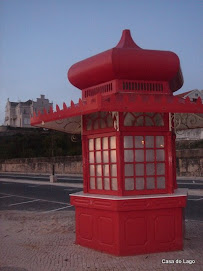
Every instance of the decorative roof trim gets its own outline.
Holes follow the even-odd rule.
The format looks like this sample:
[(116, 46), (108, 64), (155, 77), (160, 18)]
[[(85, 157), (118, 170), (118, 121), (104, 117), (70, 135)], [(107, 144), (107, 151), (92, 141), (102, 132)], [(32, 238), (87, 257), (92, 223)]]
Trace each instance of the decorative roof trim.
[(52, 121), (65, 119), (80, 115), (84, 115), (100, 111), (110, 112), (114, 111), (123, 112), (161, 112), (165, 113), (169, 112), (174, 113), (203, 113), (203, 105), (200, 97), (196, 102), (190, 101), (189, 97), (185, 99), (180, 98), (176, 96), (168, 95), (142, 95), (144, 94), (139, 95), (131, 92), (123, 94), (119, 93), (112, 95), (103, 96), (99, 94), (93, 97), (90, 97), (83, 101), (80, 98), (78, 103), (76, 105), (72, 100), (69, 107), (64, 103), (61, 110), (57, 104), (56, 106), (56, 110), (54, 113), (52, 106), (48, 114), (45, 108), (43, 114), (39, 111), (37, 115), (35, 113), (31, 119), (31, 125), (34, 126), (43, 122), (48, 122)]

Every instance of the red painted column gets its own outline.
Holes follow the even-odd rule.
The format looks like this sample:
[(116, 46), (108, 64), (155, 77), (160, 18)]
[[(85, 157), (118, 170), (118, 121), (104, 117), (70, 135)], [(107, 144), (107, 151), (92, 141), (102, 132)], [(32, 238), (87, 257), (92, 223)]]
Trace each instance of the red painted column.
[(88, 181), (89, 183), (88, 176), (88, 155), (89, 157), (88, 152), (88, 145), (87, 136), (83, 135), (82, 136), (82, 151), (83, 167), (83, 190), (86, 194), (88, 191), (89, 184)]

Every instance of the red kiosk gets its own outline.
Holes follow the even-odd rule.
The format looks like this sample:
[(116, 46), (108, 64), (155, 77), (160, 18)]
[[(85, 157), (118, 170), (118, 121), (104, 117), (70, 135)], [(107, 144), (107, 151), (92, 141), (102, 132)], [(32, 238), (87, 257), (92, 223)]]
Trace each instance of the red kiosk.
[(174, 112), (203, 112), (203, 107), (200, 99), (195, 103), (173, 96), (173, 92), (182, 87), (183, 80), (178, 56), (172, 52), (140, 49), (132, 39), (129, 30), (124, 30), (121, 39), (116, 47), (75, 64), (69, 69), (68, 78), (73, 85), (82, 90), (82, 97), (77, 105), (71, 102), (71, 106), (67, 107), (65, 102), (61, 111), (57, 105), (55, 113), (51, 108), (49, 114), (45, 111), (34, 115), (31, 121), (32, 125), (53, 129), (76, 134), (82, 132), (84, 190), (71, 196), (71, 203), (76, 209), (76, 243), (91, 248), (116, 255), (130, 255), (183, 249), (183, 237), (184, 225), (183, 210), (186, 204), (187, 192), (183, 189), (177, 189), (176, 178), (174, 116)]

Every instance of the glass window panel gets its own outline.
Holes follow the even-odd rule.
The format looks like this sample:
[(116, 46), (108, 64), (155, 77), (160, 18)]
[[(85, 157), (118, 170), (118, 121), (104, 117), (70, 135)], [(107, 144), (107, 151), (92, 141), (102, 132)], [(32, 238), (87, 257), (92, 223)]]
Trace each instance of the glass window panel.
[(109, 113), (108, 115), (107, 120), (107, 126), (109, 127), (113, 127), (113, 122), (112, 117)]
[(108, 163), (109, 161), (109, 156), (108, 158), (109, 154), (108, 156), (108, 151), (103, 151), (103, 163)]
[(144, 148), (144, 137), (142, 136), (135, 136), (135, 148)]
[(136, 122), (136, 126), (144, 126), (144, 118), (145, 117), (141, 116), (137, 118)]
[(109, 165), (103, 165), (103, 172), (104, 176), (109, 176)]
[(156, 114), (153, 119), (155, 123), (156, 126), (164, 126), (163, 116), (160, 114)]
[(147, 116), (152, 117), (156, 114), (155, 113), (149, 112), (144, 114)]
[(165, 175), (165, 164), (163, 163), (157, 163), (157, 175)]
[(154, 163), (147, 163), (146, 166), (146, 174), (149, 175), (154, 175), (155, 173), (155, 167)]
[(91, 177), (90, 180), (90, 189), (95, 189), (95, 178)]
[(94, 165), (90, 165), (90, 176), (95, 176), (95, 166)]
[(116, 150), (112, 150), (114, 151), (110, 151), (110, 158), (111, 162), (116, 162)]
[(110, 190), (110, 182), (109, 178), (104, 178), (104, 189), (106, 190)]
[(156, 147), (159, 148), (164, 148), (164, 136), (156, 136)]
[(96, 113), (93, 113), (89, 115), (87, 116), (89, 116), (93, 119), (96, 119), (98, 116), (98, 112), (94, 112)]
[(134, 112), (133, 114), (137, 117), (143, 115), (145, 113), (141, 112)]
[(103, 150), (106, 149), (108, 149), (108, 137), (103, 137), (102, 140), (102, 146)]
[(136, 178), (136, 190), (143, 190), (144, 188), (144, 178)]
[(96, 138), (95, 143), (95, 148), (96, 150), (100, 150), (101, 148), (101, 138)]
[(96, 163), (101, 163), (101, 151), (96, 151)]
[(97, 118), (94, 122), (94, 130), (99, 128), (99, 120)]
[(125, 115), (124, 124), (124, 126), (134, 126), (135, 118), (133, 115), (134, 114), (128, 113)]
[(143, 162), (144, 160), (144, 151), (142, 150), (135, 150), (135, 161), (138, 162)]
[(151, 162), (155, 161), (155, 157), (154, 150), (146, 150), (146, 161)]
[(96, 165), (96, 176), (102, 176), (102, 174), (101, 165)]
[(107, 114), (107, 112), (100, 112), (100, 116), (101, 118), (105, 118)]
[(144, 174), (144, 164), (141, 164), (139, 163), (135, 165), (136, 167), (136, 176), (143, 176)]
[(134, 190), (134, 179), (132, 178), (125, 178), (125, 190), (129, 190), (128, 191), (130, 190)]
[(133, 162), (134, 161), (133, 156), (133, 150), (124, 150), (124, 161), (127, 162)]
[(94, 139), (89, 139), (89, 150), (94, 150)]
[(125, 176), (134, 176), (134, 165), (132, 164), (125, 164)]
[(86, 129), (88, 130), (91, 130), (92, 128), (92, 122), (90, 119), (88, 120), (87, 121)]
[(111, 165), (111, 176), (112, 176), (116, 177), (117, 175), (117, 165)]
[(157, 188), (160, 189), (165, 189), (165, 177), (157, 177)]
[(154, 126), (154, 124), (151, 118), (146, 116), (145, 119), (145, 126)]
[(114, 136), (110, 137), (110, 149), (116, 149), (116, 138), (117, 137)]
[(154, 148), (154, 136), (146, 136), (145, 139), (145, 144), (146, 148)]
[(117, 178), (116, 180), (116, 178), (112, 178), (111, 180), (112, 190), (118, 190)]
[(104, 120), (102, 119), (100, 119), (100, 126), (101, 128), (105, 128), (106, 126), (106, 124)]
[(165, 161), (165, 151), (163, 150), (156, 150), (156, 160), (159, 161)]
[(124, 136), (124, 148), (133, 148), (133, 137), (131, 136)]
[(94, 163), (94, 152), (89, 152), (89, 163)]
[(100, 189), (101, 191), (102, 187), (102, 178), (96, 178), (97, 185), (97, 189)]
[(154, 177), (148, 177), (146, 178), (147, 184), (147, 189), (154, 189), (155, 187), (155, 181)]

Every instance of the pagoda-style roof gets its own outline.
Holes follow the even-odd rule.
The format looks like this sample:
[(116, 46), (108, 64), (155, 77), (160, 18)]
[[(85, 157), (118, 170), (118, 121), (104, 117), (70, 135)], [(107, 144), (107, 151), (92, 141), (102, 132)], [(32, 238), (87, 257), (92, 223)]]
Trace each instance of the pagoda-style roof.
[[(76, 105), (72, 102), (68, 108), (64, 102), (62, 110), (56, 105), (56, 112), (51, 108), (49, 114), (45, 109), (43, 115), (40, 111), (36, 116), (35, 112), (31, 120), (31, 125), (51, 129), (77, 134), (81, 133), (81, 116), (97, 112), (132, 112), (177, 113), (190, 113), (203, 114), (203, 105), (200, 97), (196, 102), (192, 102), (189, 98), (184, 99), (177, 96), (173, 96), (172, 91), (175, 91), (181, 87), (183, 82), (179, 59), (177, 55), (168, 51), (145, 50), (137, 46), (132, 39), (129, 30), (124, 30), (121, 39), (116, 47), (97, 55), (84, 60), (75, 64), (69, 69), (68, 76), (71, 83), (78, 88), (82, 89), (85, 93)], [(203, 127), (202, 118), (198, 122), (198, 127)], [(107, 82), (111, 82), (104, 86), (100, 85)], [(91, 88), (88, 90), (84, 89)]]
[(151, 50), (140, 48), (133, 40), (130, 33), (130, 30), (124, 30), (121, 38), (116, 47), (81, 61), (71, 66), (68, 72), (68, 79), (74, 86), (80, 89), (88, 88), (99, 84), (117, 79), (130, 80), (162, 81), (168, 82), (170, 86), (171, 91), (175, 91), (182, 87), (183, 83), (183, 79), (178, 56), (174, 53), (169, 51)]

